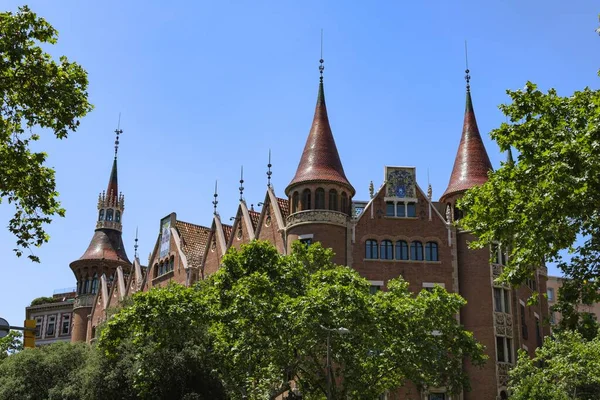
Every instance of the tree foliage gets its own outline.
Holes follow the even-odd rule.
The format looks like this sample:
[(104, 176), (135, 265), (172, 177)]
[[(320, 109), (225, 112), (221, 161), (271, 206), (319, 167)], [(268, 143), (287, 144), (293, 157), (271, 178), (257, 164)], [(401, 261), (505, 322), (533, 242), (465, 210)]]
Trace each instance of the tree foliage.
[(600, 339), (596, 337), (590, 341), (586, 341), (579, 333), (571, 331), (565, 331), (552, 338), (546, 338), (544, 345), (536, 350), (536, 357), (532, 359), (521, 349), (516, 367), (511, 370), (509, 387), (512, 392), (511, 399), (520, 400), (568, 400), (572, 399), (591, 400), (597, 399), (600, 392)]
[[(468, 190), (459, 205), (466, 213), (460, 224), (462, 228), (472, 231), (478, 238), (476, 246), (488, 245), (495, 241), (503, 243), (509, 250), (508, 263), (501, 278), (512, 284), (519, 284), (532, 275), (534, 268), (548, 262), (556, 262), (568, 278), (565, 289), (561, 290), (559, 300), (571, 304), (571, 308), (560, 308), (573, 329), (580, 318), (569, 318), (569, 312), (577, 312), (573, 305), (580, 302), (588, 304), (597, 300), (600, 287), (600, 159), (600, 91), (587, 88), (568, 97), (559, 96), (553, 88), (544, 94), (535, 84), (528, 82), (523, 90), (507, 91), (513, 102), (499, 107), (510, 120), (490, 134), (503, 151), (518, 150), (518, 161), (504, 163), (498, 170), (491, 172), (486, 183)], [(568, 258), (563, 258), (564, 251), (571, 253)]]
[(213, 375), (210, 365), (211, 355), (206, 333), (206, 325), (197, 290), (173, 284), (161, 289), (155, 289), (134, 295), (131, 302), (113, 315), (100, 332), (98, 343), (98, 353), (89, 369), (86, 398), (93, 399), (117, 398), (124, 399), (204, 399), (217, 400), (224, 397), (221, 384)]
[(14, 330), (10, 330), (6, 337), (0, 338), (0, 362), (6, 358), (10, 355), (20, 351), (23, 349), (22, 338), (22, 333), (18, 331)]
[(75, 344), (61, 342), (32, 349), (25, 349), (4, 359), (0, 364), (0, 400), (36, 400), (45, 399), (76, 400), (81, 399), (81, 385), (80, 371), (87, 363), (91, 350), (89, 346), (83, 343)]
[[(199, 286), (202, 300), (210, 326), (209, 332), (219, 375), (232, 399), (273, 399), (290, 388), (293, 380), (305, 399), (322, 399), (327, 392), (327, 336), (331, 345), (331, 365), (332, 398), (373, 398), (410, 380), (419, 386), (445, 386), (454, 393), (469, 385), (462, 368), (463, 358), (469, 358), (477, 365), (484, 361), (482, 346), (458, 325), (455, 317), (465, 300), (438, 287), (432, 293), (425, 291), (416, 296), (409, 292), (407, 283), (401, 280), (390, 281), (389, 291), (371, 295), (369, 283), (352, 269), (331, 263), (332, 251), (317, 244), (308, 247), (296, 242), (291, 255), (280, 255), (272, 245), (258, 241), (242, 247), (241, 251), (230, 250), (224, 258), (220, 270)], [(350, 332), (343, 336), (337, 333), (340, 327)]]
[[(57, 43), (57, 31), (47, 22), (31, 11), (26, 5), (15, 12), (0, 12), (0, 171), (0, 200), (13, 204), (16, 210), (8, 225), (9, 229), (17, 238), (16, 254), (20, 256), (24, 250), (48, 242), (48, 237), (44, 230), (44, 224), (51, 222), (53, 216), (64, 216), (64, 211), (57, 199), (54, 170), (44, 165), (47, 154), (33, 151), (30, 146), (40, 137), (36, 130), (49, 130), (59, 139), (66, 138), (69, 131), (75, 131), (79, 125), (79, 119), (93, 108), (87, 99), (87, 73), (82, 67), (62, 56), (57, 63), (40, 45)], [(27, 256), (34, 261), (39, 261), (33, 253)]]

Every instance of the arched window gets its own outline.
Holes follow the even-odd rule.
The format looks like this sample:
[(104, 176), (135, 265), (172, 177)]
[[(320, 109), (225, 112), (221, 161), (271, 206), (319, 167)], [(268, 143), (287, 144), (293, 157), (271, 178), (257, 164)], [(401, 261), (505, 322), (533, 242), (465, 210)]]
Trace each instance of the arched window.
[(343, 213), (348, 214), (348, 197), (346, 193), (344, 192), (342, 192), (341, 197), (341, 202), (340, 211)]
[(329, 192), (329, 209), (332, 210), (337, 211), (338, 209), (338, 199), (337, 192), (335, 189), (331, 189)]
[(393, 246), (392, 241), (388, 240), (384, 240), (381, 242), (380, 249), (380, 259), (386, 259), (390, 260), (393, 259)]
[(82, 292), (83, 294), (87, 294), (89, 292), (89, 288), (90, 282), (88, 277), (86, 277), (83, 288)]
[(398, 260), (408, 260), (409, 258), (408, 249), (408, 245), (406, 241), (401, 240), (396, 242), (395, 247), (395, 259)]
[(302, 194), (302, 210), (310, 210), (311, 208), (311, 193), (310, 189), (305, 189)]
[(169, 271), (173, 271), (174, 269), (174, 258), (173, 255), (170, 259), (169, 266)]
[(378, 259), (378, 242), (375, 240), (367, 240), (365, 246), (365, 258), (368, 259)]
[(438, 244), (435, 242), (427, 242), (425, 246), (425, 260), (428, 261), (439, 261), (438, 254)]
[(118, 210), (116, 210), (115, 213), (115, 220), (116, 222), (120, 222), (121, 218), (121, 212)]
[(458, 207), (455, 207), (454, 210), (454, 220), (457, 221), (461, 219), (463, 215), (463, 214), (462, 210), (458, 209)]
[(156, 264), (154, 266), (154, 277), (160, 276), (159, 275), (159, 266), (160, 265)]
[(325, 209), (325, 192), (323, 188), (317, 188), (315, 192), (315, 209)]
[(298, 211), (299, 195), (297, 191), (296, 190), (293, 194), (292, 199), (292, 213), (294, 213)]
[(411, 249), (411, 260), (423, 261), (423, 244), (418, 241), (414, 241), (416, 242), (411, 242), (410, 251)]
[(97, 293), (98, 285), (98, 277), (97, 273), (94, 273), (91, 284), (91, 292), (92, 294), (96, 294)]
[(81, 284), (78, 280), (77, 285), (77, 294), (81, 294)]
[(112, 221), (113, 219), (113, 211), (112, 209), (108, 209), (106, 212), (106, 221)]
[(104, 219), (104, 209), (102, 209), (99, 211), (99, 215), (98, 220), (101, 221)]

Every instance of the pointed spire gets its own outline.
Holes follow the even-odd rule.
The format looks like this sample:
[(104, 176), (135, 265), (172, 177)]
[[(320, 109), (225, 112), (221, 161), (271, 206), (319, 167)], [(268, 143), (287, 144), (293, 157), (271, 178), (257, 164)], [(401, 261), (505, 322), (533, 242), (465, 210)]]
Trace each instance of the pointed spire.
[(478, 129), (471, 96), (469, 71), (467, 66), (467, 74), (466, 78), (467, 82), (465, 113), (462, 134), (454, 165), (447, 189), (441, 197), (439, 201), (443, 201), (448, 197), (454, 194), (461, 193), (476, 185), (480, 185), (486, 182), (488, 178), (488, 172), (493, 169)]
[(119, 195), (118, 188), (117, 160), (118, 149), (120, 141), (119, 140), (119, 136), (124, 132), (120, 127), (120, 113), (119, 115), (119, 120), (117, 129), (114, 131), (116, 135), (115, 142), (115, 150), (113, 163), (108, 185), (106, 192), (107, 199), (110, 204), (116, 204), (118, 200)]
[(321, 57), (319, 69), (321, 75), (315, 112), (311, 128), (296, 172), (294, 177), (286, 189), (286, 194), (288, 194), (291, 187), (299, 183), (318, 182), (333, 182), (347, 186), (353, 197), (355, 190), (346, 177), (335, 142), (329, 122), (327, 113), (322, 75), (324, 69), (323, 60)]
[(134, 248), (134, 259), (137, 259), (138, 257), (138, 227), (136, 227), (136, 232)]
[(216, 217), (218, 214), (217, 208), (218, 200), (218, 181), (215, 181), (215, 184), (214, 199), (212, 203), (214, 208), (214, 211), (213, 213)]
[(240, 185), (239, 189), (240, 195), (240, 202), (243, 201), (243, 193), (244, 189), (243, 182), (244, 184), (243, 173), (243, 166), (241, 166), (241, 170)]
[(267, 185), (270, 189), (271, 185), (271, 179), (272, 173), (271, 169), (272, 165), (271, 160), (271, 149), (269, 149), (268, 162), (268, 166), (267, 164), (268, 170), (266, 174), (268, 179), (268, 185)]
[(514, 165), (514, 161), (512, 152), (511, 147), (509, 147), (507, 153), (507, 157), (506, 164), (512, 166)]

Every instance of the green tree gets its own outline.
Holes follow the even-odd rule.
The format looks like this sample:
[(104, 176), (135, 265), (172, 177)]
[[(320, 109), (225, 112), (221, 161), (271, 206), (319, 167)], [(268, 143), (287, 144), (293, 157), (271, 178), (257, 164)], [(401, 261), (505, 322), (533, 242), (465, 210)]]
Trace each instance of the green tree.
[(20, 351), (23, 349), (22, 340), (22, 335), (20, 331), (10, 330), (6, 337), (0, 338), (0, 362), (6, 358), (10, 355)]
[[(41, 137), (33, 131), (48, 129), (59, 139), (66, 138), (69, 131), (75, 131), (79, 125), (79, 119), (87, 114), (93, 107), (87, 100), (87, 73), (82, 67), (63, 56), (57, 62), (39, 46), (46, 44), (56, 44), (58, 32), (47, 22), (31, 11), (26, 5), (15, 12), (0, 12), (0, 171), (0, 202), (4, 200), (15, 206), (15, 213), (9, 222), (8, 228), (17, 238), (15, 252), (19, 257), (25, 249), (31, 250), (31, 246), (39, 246), (48, 241), (48, 237), (44, 230), (44, 224), (50, 223), (53, 216), (64, 216), (64, 211), (57, 199), (54, 170), (44, 165), (47, 155), (42, 152), (34, 152), (30, 145)], [(27, 256), (34, 261), (40, 261), (33, 253)]]
[[(331, 261), (332, 251), (317, 244), (308, 247), (296, 242), (291, 255), (280, 255), (272, 245), (258, 241), (242, 247), (240, 251), (230, 250), (224, 258), (220, 270), (201, 284), (202, 309), (207, 310), (214, 356), (218, 363), (218, 371), (231, 399), (273, 399), (290, 388), (293, 380), (306, 399), (323, 399), (330, 381), (332, 398), (375, 398), (387, 390), (393, 390), (409, 379), (419, 386), (447, 386), (454, 394), (469, 386), (461, 365), (466, 357), (474, 363), (481, 364), (484, 360), (482, 346), (458, 325), (455, 317), (465, 300), (438, 287), (432, 293), (425, 291), (416, 296), (410, 293), (406, 282), (399, 280), (390, 282), (389, 291), (371, 295), (369, 283), (351, 268), (334, 265)], [(327, 370), (327, 341), (331, 348), (331, 362)]]
[(537, 349), (535, 358), (531, 359), (524, 351), (520, 350), (517, 365), (511, 370), (509, 387), (512, 392), (511, 399), (520, 400), (568, 400), (572, 399), (593, 400), (597, 399), (600, 392), (600, 339), (596, 337), (590, 341), (586, 341), (579, 333), (571, 331), (564, 331), (553, 338), (547, 337), (543, 346)]
[[(600, 169), (600, 91), (587, 88), (567, 97), (559, 96), (553, 88), (546, 93), (539, 91), (535, 84), (528, 82), (523, 90), (507, 91), (513, 102), (499, 107), (511, 121), (490, 132), (502, 151), (518, 150), (518, 161), (503, 163), (498, 170), (490, 172), (488, 181), (481, 186), (470, 189), (459, 203), (465, 215), (459, 224), (462, 228), (473, 232), (477, 237), (476, 246), (486, 246), (497, 241), (505, 245), (509, 252), (508, 262), (501, 278), (512, 284), (520, 284), (532, 275), (535, 268), (547, 262), (556, 262), (568, 279), (558, 295), (562, 305), (558, 307), (565, 317), (563, 323), (570, 328), (577, 328), (581, 321), (575, 305), (579, 303), (589, 304), (597, 301), (600, 287)], [(564, 259), (565, 250), (572, 254)]]
[(128, 305), (116, 312), (100, 330), (96, 357), (92, 359), (85, 374), (85, 399), (117, 398), (122, 399), (205, 399), (216, 400), (224, 398), (221, 384), (213, 375), (210, 362), (211, 358), (210, 347), (207, 341), (206, 326), (198, 291), (175, 284), (171, 284), (165, 288), (158, 288), (145, 292), (135, 294)]
[(0, 363), (0, 400), (37, 400), (44, 399), (77, 400), (82, 398), (80, 390), (80, 370), (85, 366), (91, 351), (89, 346), (83, 343), (75, 344), (61, 342), (30, 349), (25, 349), (8, 357)]

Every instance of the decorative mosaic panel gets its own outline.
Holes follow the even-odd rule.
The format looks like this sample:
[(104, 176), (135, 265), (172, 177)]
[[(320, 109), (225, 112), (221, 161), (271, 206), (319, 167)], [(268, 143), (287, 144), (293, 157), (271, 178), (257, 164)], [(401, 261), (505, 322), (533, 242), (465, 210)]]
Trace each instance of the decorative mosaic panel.
[(386, 181), (386, 197), (409, 198), (416, 198), (416, 172), (414, 167), (391, 167), (387, 166), (385, 169)]

